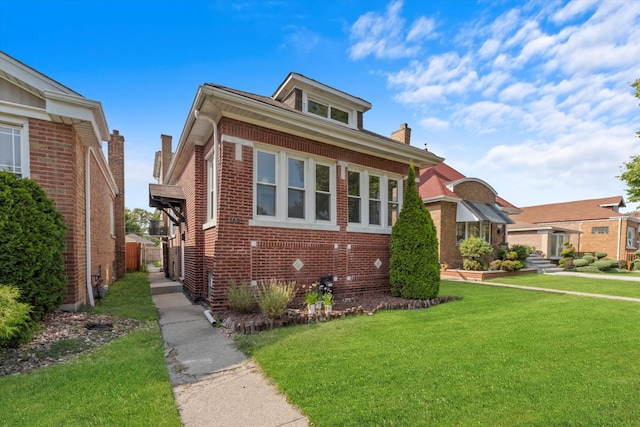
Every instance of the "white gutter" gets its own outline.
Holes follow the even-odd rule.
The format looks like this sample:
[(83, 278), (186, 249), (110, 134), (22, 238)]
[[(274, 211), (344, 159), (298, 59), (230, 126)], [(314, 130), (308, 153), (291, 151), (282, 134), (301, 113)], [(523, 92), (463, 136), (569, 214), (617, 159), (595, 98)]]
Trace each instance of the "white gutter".
[[(617, 254), (616, 259), (620, 260), (620, 256), (621, 236), (621, 225), (622, 217), (618, 217), (618, 227)], [(626, 243), (626, 233), (625, 235), (625, 245)]]
[(95, 306), (91, 278), (91, 264), (92, 260), (91, 255), (91, 217), (90, 213), (91, 207), (91, 203), (90, 192), (91, 188), (90, 175), (90, 165), (91, 147), (87, 147), (85, 167), (85, 223), (86, 245), (86, 284), (89, 297), (89, 302), (91, 306)]

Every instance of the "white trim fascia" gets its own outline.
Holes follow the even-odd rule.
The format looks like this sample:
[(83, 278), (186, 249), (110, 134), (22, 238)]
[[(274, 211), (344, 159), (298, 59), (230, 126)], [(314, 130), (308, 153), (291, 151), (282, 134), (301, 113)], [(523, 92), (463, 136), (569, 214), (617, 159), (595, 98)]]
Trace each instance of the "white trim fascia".
[(277, 228), (294, 229), (299, 229), (321, 231), (340, 231), (340, 225), (326, 224), (303, 222), (287, 222), (275, 220), (249, 219), (249, 226)]
[(109, 138), (109, 131), (105, 116), (100, 102), (73, 95), (45, 90), (44, 93), (46, 104), (46, 111), (50, 114), (55, 114), (66, 117), (79, 119), (93, 122), (96, 136), (99, 141), (107, 141)]
[(450, 202), (457, 203), (463, 199), (459, 198), (458, 198), (450, 196), (435, 196), (431, 197), (425, 198), (422, 199), (423, 203), (427, 203), (444, 202)]
[(1, 100), (0, 101), (0, 114), (4, 114), (21, 117), (25, 117), (38, 119), (48, 121), (50, 120), (50, 116), (46, 112), (46, 111), (40, 108), (26, 105), (13, 103)]
[(0, 52), (0, 69), (15, 78), (39, 91), (52, 90), (79, 96), (76, 92), (39, 72), (17, 60), (2, 52)]
[(485, 186), (496, 195), (498, 194), (496, 190), (484, 180), (477, 178), (470, 178), (466, 177), (458, 180), (448, 182), (446, 185), (449, 190), (453, 191), (453, 188), (457, 185), (467, 182), (474, 182), (479, 183)]

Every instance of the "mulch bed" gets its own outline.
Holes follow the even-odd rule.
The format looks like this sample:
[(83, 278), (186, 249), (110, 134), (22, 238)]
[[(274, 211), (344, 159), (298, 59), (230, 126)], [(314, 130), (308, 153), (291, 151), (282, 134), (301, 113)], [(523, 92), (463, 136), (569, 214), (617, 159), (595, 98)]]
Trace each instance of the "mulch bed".
[(383, 310), (414, 309), (423, 309), (446, 302), (459, 300), (463, 297), (448, 296), (440, 297), (429, 300), (411, 300), (384, 294), (374, 294), (347, 298), (336, 298), (333, 303), (331, 315), (321, 311), (314, 314), (309, 314), (302, 303), (290, 307), (280, 319), (270, 319), (259, 312), (257, 308), (249, 313), (241, 314), (233, 310), (219, 310), (212, 313), (214, 317), (227, 336), (234, 334), (250, 334), (279, 327), (297, 324), (305, 324), (331, 320), (359, 314), (373, 315), (376, 311)]
[(105, 344), (143, 326), (145, 322), (132, 319), (124, 319), (116, 317), (79, 312), (72, 313), (57, 310), (47, 315), (43, 321), (41, 330), (35, 334), (32, 340), (19, 346), (18, 348), (0, 349), (0, 376), (24, 372), (58, 363), (88, 350)]

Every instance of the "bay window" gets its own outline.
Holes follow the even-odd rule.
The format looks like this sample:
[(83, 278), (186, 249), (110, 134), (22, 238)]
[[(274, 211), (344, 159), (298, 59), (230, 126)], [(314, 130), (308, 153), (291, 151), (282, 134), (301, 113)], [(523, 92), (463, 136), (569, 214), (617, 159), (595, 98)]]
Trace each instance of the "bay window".
[(456, 242), (459, 243), (460, 241), (468, 239), (470, 237), (477, 237), (481, 238), (487, 242), (491, 244), (490, 234), (491, 236), (491, 223), (488, 221), (477, 221), (473, 222), (456, 222)]
[(401, 188), (399, 179), (391, 178), (386, 175), (355, 168), (348, 171), (348, 231), (381, 232), (388, 232), (397, 219), (401, 200)]

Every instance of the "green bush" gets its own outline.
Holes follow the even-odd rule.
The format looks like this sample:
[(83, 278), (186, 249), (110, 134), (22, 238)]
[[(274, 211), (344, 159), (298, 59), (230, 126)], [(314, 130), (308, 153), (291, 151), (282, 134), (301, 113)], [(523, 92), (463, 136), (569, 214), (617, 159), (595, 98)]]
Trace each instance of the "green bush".
[(573, 265), (576, 267), (583, 267), (589, 265), (589, 263), (587, 260), (583, 259), (576, 259), (574, 260), (573, 261)]
[(484, 268), (483, 264), (479, 261), (471, 259), (464, 259), (463, 262), (463, 268), (464, 270), (475, 271), (480, 271), (484, 270)]
[(590, 256), (588, 257), (594, 256), (592, 255), (594, 254), (585, 252), (583, 255), (583, 257), (586, 256)]
[(562, 245), (566, 248), (562, 251), (561, 250), (560, 256), (563, 258), (569, 258), (573, 259), (577, 257), (577, 252), (574, 247), (570, 242), (566, 242)]
[(415, 170), (411, 163), (406, 186), (406, 192), (401, 210), (398, 218), (392, 229), (390, 247), (391, 253), (389, 273), (392, 295), (413, 299), (431, 299), (438, 296), (440, 285), (440, 268), (436, 230), (430, 214), (419, 195), (415, 183)]
[(231, 280), (226, 289), (226, 293), (229, 306), (240, 313), (248, 313), (256, 302), (256, 295), (254, 290), (246, 281), (242, 281), (239, 286), (234, 280)]
[(525, 266), (524, 265), (521, 261), (517, 260), (506, 260), (502, 262), (502, 270), (505, 271), (516, 271), (521, 269)]
[(533, 252), (533, 248), (527, 245), (517, 244), (511, 246), (510, 250), (516, 252), (517, 254), (517, 259), (522, 262), (524, 263), (528, 256)]
[(262, 313), (271, 319), (275, 319), (281, 317), (287, 307), (293, 300), (295, 292), (296, 282), (280, 282), (275, 279), (271, 279), (268, 284), (264, 281), (260, 283), (257, 289), (257, 301)]
[(583, 255), (582, 259), (586, 260), (589, 264), (593, 264), (596, 260), (596, 257), (592, 255), (588, 254), (584, 254), (586, 255)]
[(600, 271), (598, 268), (593, 265), (586, 265), (588, 266), (576, 268), (576, 271), (586, 273), (599, 273)]
[(605, 258), (607, 255), (607, 253), (603, 252), (596, 252), (595, 255), (596, 258), (599, 259)]
[[(493, 249), (490, 244), (481, 238), (477, 237), (469, 237), (468, 239), (461, 241), (458, 248), (463, 258), (463, 269), (468, 270), (485, 270), (484, 257), (492, 253)], [(473, 262), (466, 262), (468, 261), (475, 261)]]
[(6, 286), (0, 285), (0, 348), (17, 345), (30, 339), (32, 331), (30, 314), (31, 308), (28, 304), (19, 302), (20, 290), (12, 286)]
[(496, 259), (489, 264), (489, 269), (492, 270), (501, 270), (502, 262), (502, 260), (498, 259)]
[(29, 304), (32, 309), (31, 316), (36, 320), (42, 319), (44, 315), (56, 309), (63, 303), (66, 290), (66, 278), (64, 274), (64, 258), (66, 229), (61, 215), (57, 210), (52, 200), (48, 198), (44, 190), (33, 181), (27, 178), (22, 179), (10, 172), (0, 172), (0, 267), (0, 283), (14, 286), (20, 290), (20, 301)]
[(506, 259), (506, 260), (513, 261), (518, 260), (518, 253), (514, 251), (510, 251), (505, 255)]
[(633, 265), (632, 269), (635, 270), (640, 270), (640, 259), (636, 259), (633, 261)]
[(593, 266), (597, 268), (598, 270), (603, 271), (610, 270), (608, 269), (614, 268), (618, 268), (618, 261), (616, 260), (598, 260), (593, 263)]

